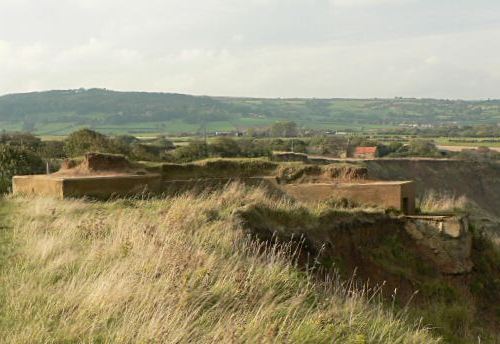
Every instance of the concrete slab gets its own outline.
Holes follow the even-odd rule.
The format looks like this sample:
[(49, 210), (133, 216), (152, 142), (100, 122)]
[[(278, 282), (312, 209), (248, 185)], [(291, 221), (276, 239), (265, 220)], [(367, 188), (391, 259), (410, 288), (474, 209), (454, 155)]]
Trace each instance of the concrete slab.
[(86, 196), (100, 198), (108, 198), (112, 196), (131, 196), (143, 193), (156, 193), (160, 191), (161, 187), (161, 176), (158, 174), (149, 174), (145, 175), (119, 175), (66, 177), (47, 175), (23, 176), (15, 176), (13, 179), (13, 194), (26, 194), (48, 196), (60, 198), (75, 197), (82, 197)]

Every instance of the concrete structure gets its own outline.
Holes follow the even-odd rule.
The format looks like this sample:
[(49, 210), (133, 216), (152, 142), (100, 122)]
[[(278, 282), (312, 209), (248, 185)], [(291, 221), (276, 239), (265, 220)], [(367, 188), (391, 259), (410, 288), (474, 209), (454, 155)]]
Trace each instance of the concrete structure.
[(24, 176), (15, 176), (13, 179), (13, 193), (17, 194), (50, 196), (59, 198), (76, 197), (82, 197), (86, 196), (100, 198), (108, 198), (114, 196), (131, 196), (146, 193), (155, 193), (160, 191), (161, 187), (161, 178), (159, 174), (149, 174), (147, 175), (117, 175), (95, 176), (62, 176), (46, 175)]
[(397, 209), (406, 214), (415, 214), (415, 184), (411, 181), (374, 181), (372, 182), (348, 183), (288, 184), (279, 186), (284, 192), (297, 199), (306, 202), (327, 200), (334, 198), (346, 198), (364, 204), (380, 206)]
[[(144, 193), (157, 193), (174, 194), (190, 190), (206, 191), (214, 189), (236, 180), (252, 185), (265, 185), (276, 191), (284, 192), (301, 201), (320, 201), (335, 198), (345, 198), (364, 204), (371, 204), (400, 210), (406, 214), (413, 214), (415, 209), (415, 190), (413, 182), (395, 182), (367, 181), (367, 168), (358, 165), (288, 164), (281, 166), (274, 162), (259, 160), (224, 160), (206, 161), (200, 164), (165, 164), (144, 168), (144, 166), (130, 163), (123, 156), (94, 153), (87, 153), (82, 161), (66, 160), (59, 172), (49, 175), (19, 176), (13, 177), (13, 194), (34, 194), (61, 198), (86, 196), (100, 198), (107, 198), (113, 196), (132, 196)], [(285, 153), (278, 156), (285, 160), (308, 159), (305, 154)]]

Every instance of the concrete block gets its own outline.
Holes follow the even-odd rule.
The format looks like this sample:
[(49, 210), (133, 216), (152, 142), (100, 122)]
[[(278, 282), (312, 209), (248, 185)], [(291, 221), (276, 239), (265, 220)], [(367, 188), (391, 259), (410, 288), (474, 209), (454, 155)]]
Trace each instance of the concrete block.
[(60, 198), (73, 197), (85, 197), (108, 198), (112, 196), (131, 196), (143, 193), (156, 193), (160, 191), (161, 187), (161, 178), (159, 174), (150, 174), (146, 175), (117, 175), (95, 176), (65, 177), (47, 175), (25, 176), (17, 176), (13, 178), (13, 194), (26, 194), (48, 196)]

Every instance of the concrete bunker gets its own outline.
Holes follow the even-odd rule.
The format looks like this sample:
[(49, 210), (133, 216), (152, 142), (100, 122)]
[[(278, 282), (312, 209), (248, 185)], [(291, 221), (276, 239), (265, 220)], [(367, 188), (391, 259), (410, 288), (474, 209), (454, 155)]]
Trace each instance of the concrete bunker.
[(298, 200), (307, 202), (328, 200), (334, 198), (346, 198), (360, 203), (372, 205), (378, 205), (399, 210), (405, 214), (410, 215), (415, 213), (415, 184), (411, 181), (364, 181), (360, 182), (338, 183), (321, 183), (295, 184), (279, 185), (285, 192)]
[(140, 166), (135, 166), (122, 156), (96, 153), (88, 153), (82, 161), (66, 160), (58, 172), (46, 175), (20, 176), (15, 176), (12, 181), (14, 194), (20, 194), (50, 196), (59, 198), (76, 197), (85, 197), (108, 198), (112, 196), (132, 196), (147, 193), (155, 193), (160, 191), (161, 183), (161, 178), (159, 174), (145, 172)]
[(220, 187), (235, 179), (251, 185), (264, 184), (279, 190), (300, 201), (314, 202), (337, 198), (346, 198), (359, 203), (377, 205), (396, 209), (405, 214), (415, 214), (415, 184), (411, 181), (372, 181), (368, 179), (368, 170), (364, 166), (357, 164), (335, 163), (325, 164), (279, 163), (258, 159), (242, 160), (220, 159), (188, 164), (162, 164), (147, 169), (142, 165), (130, 163), (124, 156), (95, 153), (87, 153), (82, 161), (66, 160), (59, 171), (50, 175), (16, 176), (13, 180), (13, 193), (18, 194), (35, 194), (59, 197), (80, 197), (87, 196), (104, 198), (111, 196), (131, 196), (147, 192), (173, 194), (193, 189), (202, 191)]
[(471, 238), (468, 228), (467, 218), (454, 215), (442, 216), (412, 216), (415, 212), (415, 183), (411, 181), (375, 181), (368, 179), (368, 171), (364, 166), (349, 164), (329, 164), (323, 165), (301, 164), (287, 164), (281, 165), (263, 160), (251, 161), (221, 160), (179, 165), (175, 164), (161, 164), (148, 171), (141, 165), (134, 165), (122, 157), (92, 153), (86, 155), (81, 162), (70, 160), (66, 161), (60, 171), (50, 175), (16, 176), (13, 180), (13, 194), (33, 194), (60, 198), (75, 197), (83, 197), (108, 198), (112, 196), (133, 196), (145, 193), (161, 193), (172, 194), (192, 190), (204, 191), (219, 188), (232, 180), (238, 180), (248, 185), (266, 185), (274, 190), (278, 190), (301, 202), (315, 202), (338, 198), (345, 198), (360, 203), (396, 209), (408, 216), (393, 217), (394, 221), (403, 221), (405, 230), (418, 245), (420, 250), (438, 266), (440, 271), (446, 274), (460, 274), (470, 272), (472, 265), (470, 258), (471, 250)]

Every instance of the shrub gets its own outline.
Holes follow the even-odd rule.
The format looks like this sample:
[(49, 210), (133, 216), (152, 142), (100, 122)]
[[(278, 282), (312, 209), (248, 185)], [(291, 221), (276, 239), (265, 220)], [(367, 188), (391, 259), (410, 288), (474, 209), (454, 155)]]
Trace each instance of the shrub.
[(209, 147), (211, 153), (216, 156), (225, 157), (238, 157), (241, 153), (241, 149), (238, 144), (234, 139), (227, 137), (220, 137), (215, 139), (213, 143)]
[(67, 155), (71, 157), (79, 156), (89, 152), (93, 152), (110, 153), (110, 143), (108, 138), (104, 135), (92, 130), (88, 129), (83, 129), (72, 133), (68, 137), (64, 142), (64, 150)]
[(14, 175), (18, 175), (38, 173), (42, 172), (44, 169), (44, 164), (40, 157), (27, 150), (22, 148), (9, 146), (10, 145), (0, 144), (0, 193), (7, 192), (10, 188), (11, 184), (11, 180)]
[(207, 146), (204, 142), (200, 141), (192, 141), (186, 146), (182, 146), (178, 148), (171, 154), (172, 158), (176, 161), (182, 162), (186, 162), (204, 158), (207, 157)]

